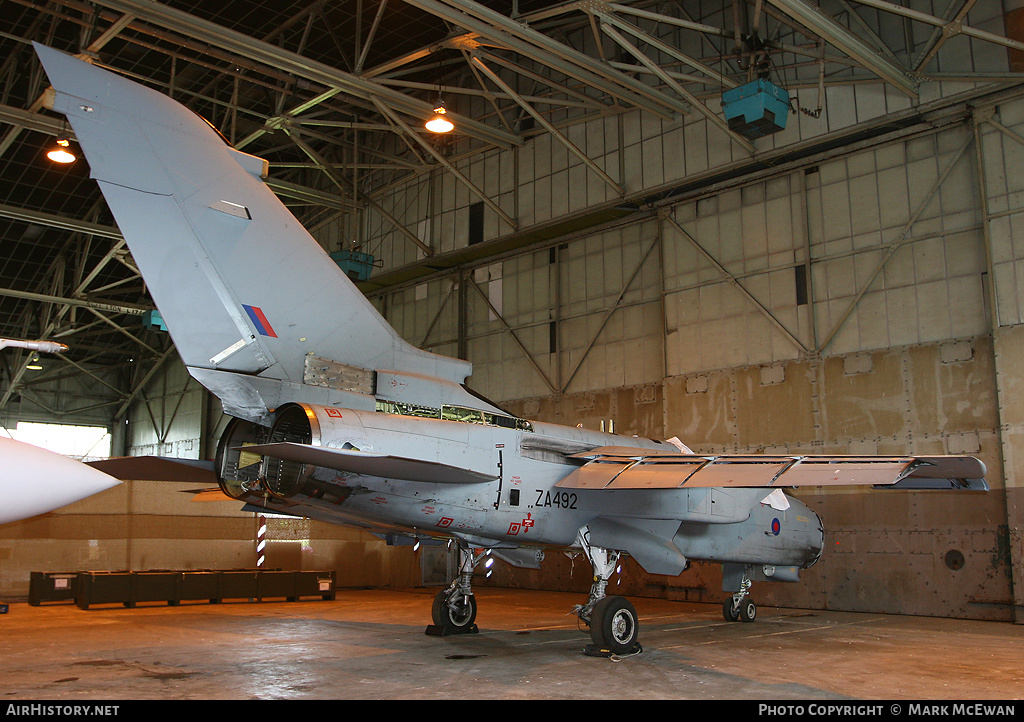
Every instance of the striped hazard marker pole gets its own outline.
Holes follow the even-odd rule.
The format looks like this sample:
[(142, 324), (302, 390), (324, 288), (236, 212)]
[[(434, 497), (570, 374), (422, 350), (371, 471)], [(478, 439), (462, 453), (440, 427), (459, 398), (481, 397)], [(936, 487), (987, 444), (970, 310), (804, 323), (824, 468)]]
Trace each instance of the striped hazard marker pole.
[(257, 568), (261, 570), (264, 566), (265, 558), (266, 534), (267, 528), (266, 517), (262, 515), (258, 515), (258, 527), (256, 539), (256, 558)]

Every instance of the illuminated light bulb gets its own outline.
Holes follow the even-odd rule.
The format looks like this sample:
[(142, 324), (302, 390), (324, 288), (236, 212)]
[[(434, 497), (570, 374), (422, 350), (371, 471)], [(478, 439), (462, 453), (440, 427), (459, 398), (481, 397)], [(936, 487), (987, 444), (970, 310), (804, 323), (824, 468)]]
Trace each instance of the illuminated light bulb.
[(426, 129), (434, 133), (441, 134), (449, 132), (454, 129), (454, 124), (446, 117), (446, 109), (443, 101), (439, 101), (434, 110), (434, 114), (425, 124)]
[(54, 149), (47, 153), (47, 157), (51, 160), (58, 163), (67, 164), (74, 162), (77, 157), (66, 149), (70, 146), (68, 139), (62, 138), (58, 138), (56, 142), (59, 147)]

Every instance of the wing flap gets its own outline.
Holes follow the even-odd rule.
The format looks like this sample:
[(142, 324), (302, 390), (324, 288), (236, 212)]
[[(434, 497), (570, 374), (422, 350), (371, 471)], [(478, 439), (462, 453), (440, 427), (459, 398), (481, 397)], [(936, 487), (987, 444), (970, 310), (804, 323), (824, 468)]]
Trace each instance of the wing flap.
[(747, 487), (786, 487), (868, 485), (885, 488), (988, 490), (985, 465), (976, 458), (952, 456), (840, 456), (696, 455), (616, 447), (601, 447), (590, 451), (573, 454), (573, 458), (589, 459), (586, 463), (556, 485), (563, 488), (590, 489), (653, 489)]
[(288, 442), (246, 446), (246, 452), (264, 455), (356, 474), (409, 481), (462, 484), (488, 482), (498, 478), (496, 474), (425, 460), (347, 449), (335, 449)]
[[(633, 462), (623, 459), (601, 459), (590, 462), (569, 475), (573, 480), (572, 488), (604, 488), (616, 478), (619, 474), (630, 466)], [(564, 484), (566, 478), (559, 486)]]
[(922, 456), (916, 458), (923, 464), (911, 473), (910, 477), (939, 478), (983, 479), (988, 471), (983, 462), (973, 457), (943, 456)]
[[(640, 463), (635, 463), (630, 465), (607, 485), (608, 488), (622, 489), (627, 488), (674, 488), (678, 486), (680, 478), (687, 480), (692, 479), (696, 473), (707, 467), (705, 459), (693, 460), (675, 460), (653, 459)], [(696, 484), (687, 483), (692, 487)], [(718, 487), (723, 484), (713, 484)]]
[(773, 485), (778, 486), (829, 486), (852, 485), (885, 485), (897, 482), (912, 470), (916, 463), (913, 457), (806, 457), (787, 467)]

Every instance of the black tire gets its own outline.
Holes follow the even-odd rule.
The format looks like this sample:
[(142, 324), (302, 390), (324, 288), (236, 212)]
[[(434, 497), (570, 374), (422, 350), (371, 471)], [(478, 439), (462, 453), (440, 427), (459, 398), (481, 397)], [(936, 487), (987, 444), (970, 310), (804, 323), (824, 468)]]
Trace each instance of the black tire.
[(591, 611), (589, 623), (591, 639), (594, 646), (601, 649), (607, 648), (603, 634), (603, 626), (601, 621), (605, 605), (606, 607), (607, 596), (598, 601)]
[(747, 623), (756, 621), (757, 611), (755, 603), (747, 597), (740, 603), (739, 614), (739, 618), (741, 622)]
[(453, 610), (447, 603), (447, 590), (442, 590), (435, 597), (432, 607), (432, 617), (435, 625), (446, 629), (459, 631), (467, 629), (474, 624), (477, 613), (477, 604), (474, 596), (470, 595), (465, 602), (459, 604), (457, 610)]
[(732, 597), (730, 596), (723, 602), (723, 616), (726, 621), (731, 622), (735, 622), (739, 621), (739, 611), (735, 608)]
[(617, 654), (632, 653), (638, 646), (637, 642), (639, 627), (638, 618), (634, 607), (625, 597), (604, 597), (595, 605), (591, 617), (591, 637), (595, 646)]

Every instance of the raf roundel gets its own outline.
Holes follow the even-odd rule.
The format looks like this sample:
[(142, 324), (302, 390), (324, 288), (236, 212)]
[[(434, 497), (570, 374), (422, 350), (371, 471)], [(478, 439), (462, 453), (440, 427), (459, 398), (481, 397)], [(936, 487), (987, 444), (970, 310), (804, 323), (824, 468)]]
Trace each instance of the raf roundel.
[(771, 529), (772, 533), (776, 536), (780, 534), (781, 528), (781, 524), (778, 518), (773, 518), (771, 525)]

